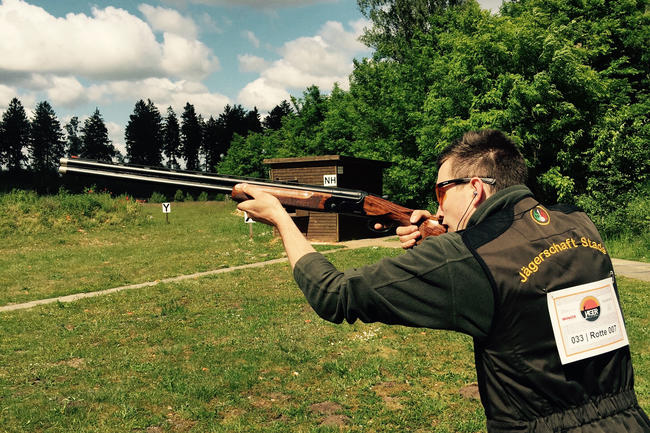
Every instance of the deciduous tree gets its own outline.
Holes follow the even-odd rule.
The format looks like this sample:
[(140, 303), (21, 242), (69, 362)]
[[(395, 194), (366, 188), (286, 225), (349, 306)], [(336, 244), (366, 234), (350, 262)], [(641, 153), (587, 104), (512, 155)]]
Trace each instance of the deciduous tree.
[(73, 116), (70, 120), (65, 126), (66, 134), (66, 147), (68, 156), (76, 156), (80, 155), (82, 147), (82, 140), (80, 136), (79, 124), (79, 120), (77, 116)]

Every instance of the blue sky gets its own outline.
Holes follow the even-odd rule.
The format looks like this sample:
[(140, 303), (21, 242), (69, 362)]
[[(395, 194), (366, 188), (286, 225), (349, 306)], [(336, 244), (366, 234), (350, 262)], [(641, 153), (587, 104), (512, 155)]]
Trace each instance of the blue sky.
[[(370, 56), (372, 52), (356, 40), (368, 23), (359, 11), (355, 0), (162, 0), (136, 1), (116, 0), (104, 1), (70, 0), (3, 0), (0, 4), (0, 112), (4, 111), (12, 97), (18, 97), (30, 114), (35, 105), (44, 99), (50, 102), (63, 125), (74, 115), (84, 119), (98, 107), (105, 120), (113, 143), (123, 151), (124, 128), (137, 100), (150, 98), (163, 113), (171, 105), (179, 116), (186, 102), (191, 102), (203, 117), (218, 116), (226, 104), (240, 104), (247, 109), (257, 108), (263, 114), (291, 95), (299, 97), (310, 84), (316, 84), (324, 91), (329, 91), (336, 82), (346, 89), (353, 59)], [(493, 7), (498, 0), (482, 0), (481, 4)]]

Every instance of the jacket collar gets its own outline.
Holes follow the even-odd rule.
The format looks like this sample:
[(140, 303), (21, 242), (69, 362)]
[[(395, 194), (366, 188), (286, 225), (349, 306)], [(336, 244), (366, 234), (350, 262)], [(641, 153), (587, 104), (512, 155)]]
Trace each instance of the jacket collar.
[(516, 203), (526, 197), (532, 197), (533, 195), (529, 188), (522, 184), (509, 187), (499, 191), (484, 201), (472, 215), (468, 222), (467, 227), (470, 227), (479, 223), (492, 214)]

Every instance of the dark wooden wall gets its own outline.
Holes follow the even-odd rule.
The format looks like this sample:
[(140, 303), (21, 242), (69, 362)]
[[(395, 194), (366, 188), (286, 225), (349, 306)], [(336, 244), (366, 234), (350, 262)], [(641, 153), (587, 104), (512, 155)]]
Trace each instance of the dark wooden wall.
[[(323, 186), (323, 175), (337, 175), (337, 188), (357, 189), (381, 195), (382, 191), (382, 169), (390, 164), (384, 162), (330, 155), (330, 156), (295, 158), (282, 158), (265, 160), (265, 164), (271, 165), (270, 176), (272, 180), (286, 181)], [(368, 228), (366, 219), (331, 213), (313, 212), (297, 210), (294, 216), (294, 220), (308, 239), (316, 241), (338, 242), (338, 241), (376, 236), (376, 234)]]

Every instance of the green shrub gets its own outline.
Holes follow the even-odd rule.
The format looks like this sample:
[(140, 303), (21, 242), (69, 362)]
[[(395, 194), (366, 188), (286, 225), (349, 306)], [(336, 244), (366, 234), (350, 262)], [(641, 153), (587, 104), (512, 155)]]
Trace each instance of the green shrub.
[(204, 191), (202, 191), (199, 195), (197, 199), (197, 201), (208, 201), (208, 193)]
[(189, 193), (186, 193), (184, 200), (187, 202), (193, 202), (194, 200), (193, 196), (188, 192)]
[(184, 201), (184, 196), (182, 190), (179, 189), (175, 192), (174, 197), (174, 201), (176, 202), (180, 202)]
[(157, 192), (153, 192), (149, 200), (150, 203), (162, 203), (167, 202), (167, 199), (165, 195), (161, 193)]
[(650, 181), (637, 190), (620, 194), (615, 202), (608, 201), (596, 193), (578, 197), (577, 204), (588, 213), (604, 237), (647, 235), (650, 224), (650, 202), (647, 198), (650, 193)]

